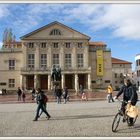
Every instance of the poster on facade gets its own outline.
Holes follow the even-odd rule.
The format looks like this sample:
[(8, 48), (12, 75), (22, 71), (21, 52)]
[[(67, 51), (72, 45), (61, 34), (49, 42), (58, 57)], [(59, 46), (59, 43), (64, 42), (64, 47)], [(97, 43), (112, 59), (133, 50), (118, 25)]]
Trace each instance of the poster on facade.
[(97, 76), (103, 76), (103, 50), (98, 50), (96, 51), (97, 63), (97, 71), (96, 69), (97, 73)]

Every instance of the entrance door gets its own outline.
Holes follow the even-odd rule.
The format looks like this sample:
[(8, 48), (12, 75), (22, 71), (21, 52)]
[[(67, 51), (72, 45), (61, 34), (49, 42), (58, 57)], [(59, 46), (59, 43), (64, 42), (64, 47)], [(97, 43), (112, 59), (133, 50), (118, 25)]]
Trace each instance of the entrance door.
[(29, 75), (31, 76), (27, 76), (27, 89), (30, 90), (34, 88), (34, 75)]
[(86, 75), (84, 74), (78, 74), (79, 80), (79, 85), (82, 85), (85, 90), (86, 88)]
[(74, 75), (70, 74), (66, 74), (68, 75), (65, 75), (65, 86), (69, 89), (74, 89), (73, 85), (74, 81), (73, 83), (74, 79)]
[(48, 76), (46, 75), (40, 75), (40, 88), (44, 90), (47, 90), (48, 88)]

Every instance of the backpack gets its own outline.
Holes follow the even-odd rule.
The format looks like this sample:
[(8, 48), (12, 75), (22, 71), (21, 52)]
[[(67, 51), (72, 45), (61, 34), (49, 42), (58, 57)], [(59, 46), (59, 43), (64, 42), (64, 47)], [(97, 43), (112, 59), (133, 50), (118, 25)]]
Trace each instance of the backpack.
[(46, 103), (48, 102), (48, 98), (45, 94), (44, 97), (44, 98), (43, 102)]

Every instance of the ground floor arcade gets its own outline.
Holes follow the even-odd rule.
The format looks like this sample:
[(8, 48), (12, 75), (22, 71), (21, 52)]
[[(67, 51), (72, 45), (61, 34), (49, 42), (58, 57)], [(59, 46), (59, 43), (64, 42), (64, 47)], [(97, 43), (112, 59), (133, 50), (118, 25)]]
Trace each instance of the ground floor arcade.
[[(21, 81), (20, 79), (21, 83), (20, 82), (22, 88), (23, 87), (28, 90), (31, 90), (33, 88), (37, 88), (39, 87), (44, 90), (51, 90), (53, 87), (52, 82), (51, 75), (45, 74), (37, 74), (33, 75), (35, 74), (29, 75), (30, 74), (26, 75), (21, 75)], [(78, 73), (80, 74), (62, 74), (61, 82), (61, 86), (62, 90), (65, 86), (69, 89), (71, 89), (77, 91), (79, 90), (79, 85), (82, 85), (84, 89), (91, 90), (91, 75), (89, 74), (82, 74)]]

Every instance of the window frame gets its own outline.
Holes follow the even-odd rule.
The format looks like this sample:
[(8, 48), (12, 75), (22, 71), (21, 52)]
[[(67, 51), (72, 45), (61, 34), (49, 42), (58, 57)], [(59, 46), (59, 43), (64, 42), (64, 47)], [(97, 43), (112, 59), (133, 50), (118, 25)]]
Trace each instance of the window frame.
[(82, 53), (78, 53), (77, 56), (77, 67), (79, 68), (83, 68), (84, 66), (84, 54)]
[(8, 82), (9, 88), (14, 88), (15, 86), (15, 79), (8, 79)]
[[(29, 54), (28, 55), (28, 68), (33, 69), (35, 68), (35, 54), (31, 53)], [(29, 57), (30, 55), (30, 59)]]
[(9, 70), (15, 70), (15, 60), (13, 59), (9, 59)]
[(47, 54), (42, 53), (40, 56), (40, 67), (44, 69), (47, 67)]
[(71, 68), (72, 66), (72, 54), (68, 53), (66, 54), (65, 55), (65, 68)]

